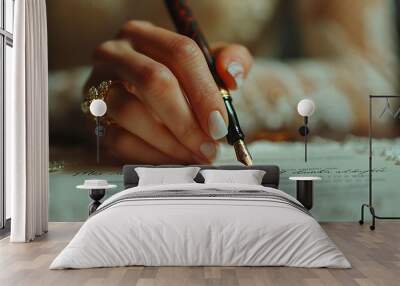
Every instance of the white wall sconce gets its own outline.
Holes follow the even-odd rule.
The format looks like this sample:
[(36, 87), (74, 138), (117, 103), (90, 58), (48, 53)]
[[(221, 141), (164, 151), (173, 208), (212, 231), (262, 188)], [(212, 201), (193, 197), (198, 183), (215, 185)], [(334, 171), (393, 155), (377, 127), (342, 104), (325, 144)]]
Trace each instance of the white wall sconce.
[(100, 99), (94, 99), (90, 104), (89, 109), (91, 114), (95, 117), (96, 121), (96, 129), (95, 127), (96, 141), (97, 151), (96, 155), (97, 163), (100, 163), (100, 137), (104, 136), (105, 134), (105, 126), (101, 125), (100, 118), (104, 116), (107, 110), (107, 106), (104, 100)]
[(305, 147), (305, 162), (307, 162), (307, 137), (310, 131), (308, 127), (309, 116), (310, 117), (311, 117), (315, 110), (315, 105), (313, 101), (309, 99), (303, 99), (298, 103), (297, 108), (298, 113), (303, 117), (304, 117), (304, 125), (299, 128), (299, 133), (304, 137)]

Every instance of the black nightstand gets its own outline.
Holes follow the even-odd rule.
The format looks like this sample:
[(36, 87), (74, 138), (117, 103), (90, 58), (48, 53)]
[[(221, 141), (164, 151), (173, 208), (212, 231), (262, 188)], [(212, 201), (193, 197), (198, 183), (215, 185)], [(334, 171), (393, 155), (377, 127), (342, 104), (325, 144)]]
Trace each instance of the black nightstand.
[(303, 204), (306, 209), (311, 210), (313, 206), (313, 181), (321, 180), (321, 178), (319, 177), (289, 177), (289, 180), (296, 181), (296, 196), (297, 200)]

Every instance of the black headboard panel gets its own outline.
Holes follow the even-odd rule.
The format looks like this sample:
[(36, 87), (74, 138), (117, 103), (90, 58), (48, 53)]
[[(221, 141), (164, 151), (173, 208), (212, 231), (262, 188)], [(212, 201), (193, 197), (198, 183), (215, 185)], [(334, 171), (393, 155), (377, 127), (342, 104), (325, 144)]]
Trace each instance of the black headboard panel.
[[(279, 187), (280, 171), (278, 166), (268, 165), (256, 165), (249, 167), (237, 165), (223, 165), (219, 166), (201, 165), (192, 165), (197, 166), (203, 169), (209, 169), (232, 170), (236, 170), (257, 169), (267, 171), (263, 178), (262, 183), (263, 186), (277, 188)], [(123, 167), (124, 187), (125, 189), (137, 186), (139, 179), (137, 174), (135, 170), (136, 167), (158, 167), (169, 168), (184, 167), (180, 165), (164, 165), (160, 166), (146, 165), (125, 165)], [(199, 183), (203, 183), (204, 179), (200, 173), (196, 176), (195, 181)]]

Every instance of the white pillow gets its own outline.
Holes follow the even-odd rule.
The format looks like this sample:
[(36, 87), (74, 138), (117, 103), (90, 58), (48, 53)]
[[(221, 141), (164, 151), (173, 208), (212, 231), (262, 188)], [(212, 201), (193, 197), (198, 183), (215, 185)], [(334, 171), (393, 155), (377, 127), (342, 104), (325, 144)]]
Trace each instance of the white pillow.
[(194, 179), (201, 168), (197, 167), (172, 167), (158, 168), (137, 167), (135, 170), (139, 177), (138, 186), (153, 185), (174, 184), (195, 183)]
[(262, 170), (250, 169), (252, 170), (223, 170), (207, 169), (200, 172), (204, 178), (206, 183), (229, 183), (240, 184), (257, 185), (261, 185), (264, 176), (266, 172)]

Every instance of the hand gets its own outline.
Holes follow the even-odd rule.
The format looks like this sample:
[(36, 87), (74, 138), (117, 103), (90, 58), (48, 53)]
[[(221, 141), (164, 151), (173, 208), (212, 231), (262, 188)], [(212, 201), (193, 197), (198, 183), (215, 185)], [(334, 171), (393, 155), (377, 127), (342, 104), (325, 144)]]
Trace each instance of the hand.
[[(112, 88), (107, 99), (108, 110), (107, 114), (117, 125), (107, 129), (105, 142), (109, 150), (125, 162), (160, 164), (177, 163), (209, 163), (215, 158), (218, 141), (227, 134), (228, 119), (224, 104), (203, 55), (195, 42), (189, 38), (142, 21), (129, 21), (122, 28), (117, 38), (99, 45), (94, 52), (94, 68), (86, 87), (95, 85), (104, 80), (121, 80), (123, 84)], [(236, 89), (248, 73), (253, 59), (245, 47), (237, 45), (219, 44), (215, 49), (217, 69), (229, 89)]]

